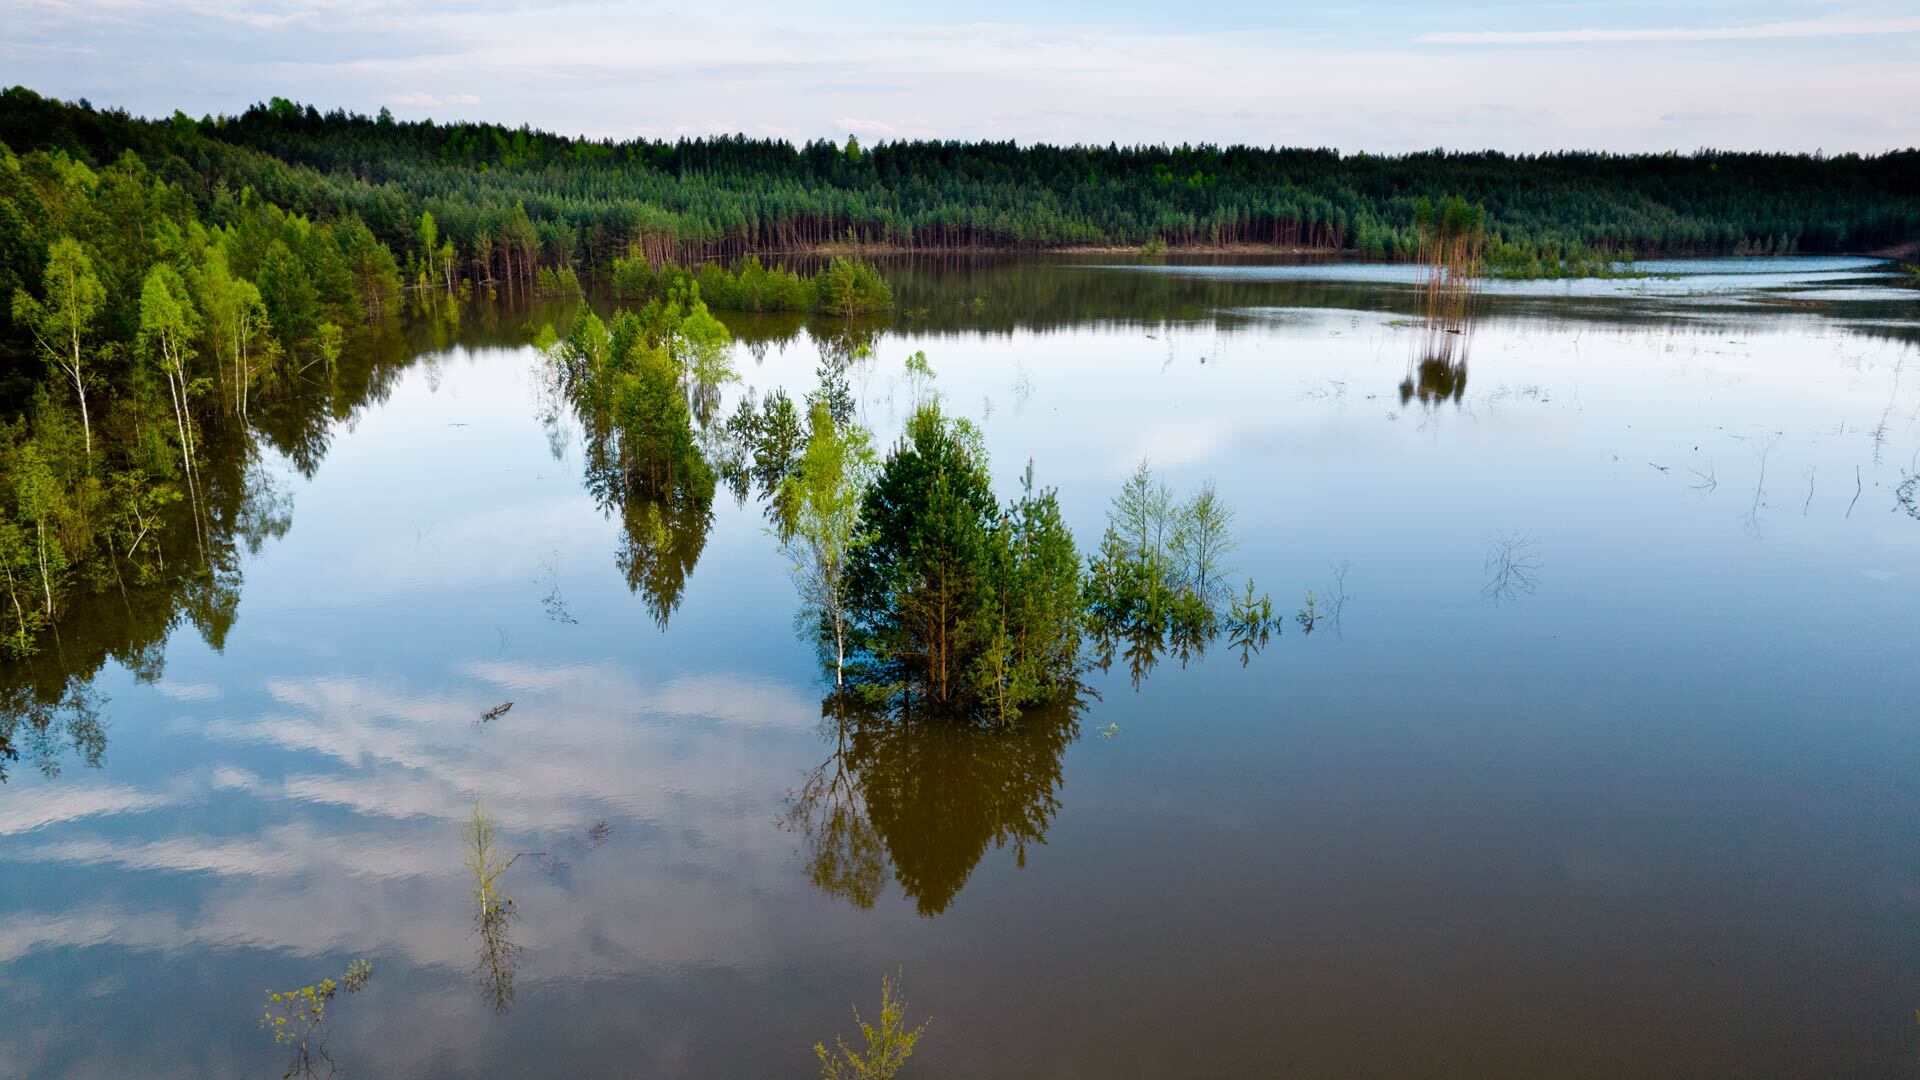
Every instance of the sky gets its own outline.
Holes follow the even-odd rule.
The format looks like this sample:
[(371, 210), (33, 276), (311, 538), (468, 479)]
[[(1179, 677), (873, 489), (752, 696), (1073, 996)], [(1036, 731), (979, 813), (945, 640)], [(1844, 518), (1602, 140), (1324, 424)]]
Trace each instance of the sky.
[(370, 114), (385, 106), (400, 118), (488, 120), (601, 138), (731, 133), (780, 137), (1013, 139), (1021, 142), (1242, 143), (1388, 152), (1428, 149), (1684, 151), (1702, 148), (1868, 153), (1920, 145), (1920, 1), (1844, 3), (1796, 0), (1430, 4), (1398, 0), (1298, 3), (1135, 2), (768, 3), (764, 0), (648, 3), (433, 0), (404, 6), (368, 0), (0, 0), (0, 82), (145, 115), (234, 113), (273, 95)]

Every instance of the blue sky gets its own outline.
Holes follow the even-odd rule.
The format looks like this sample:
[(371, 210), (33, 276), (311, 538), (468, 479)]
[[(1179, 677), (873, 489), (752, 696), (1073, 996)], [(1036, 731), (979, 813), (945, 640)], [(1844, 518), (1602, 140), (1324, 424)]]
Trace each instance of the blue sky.
[(1393, 152), (1424, 148), (1688, 150), (1700, 147), (1871, 152), (1920, 144), (1920, 4), (1694, 0), (1667, 2), (1438, 5), (1391, 0), (1350, 3), (946, 3), (536, 3), (520, 0), (384, 4), (369, 0), (8, 0), (0, 37), (0, 81), (149, 114), (234, 112), (274, 94), (371, 113), (384, 105), (403, 117), (484, 119), (615, 138), (737, 132), (801, 139), (817, 136), (994, 138), (1062, 142), (1245, 142)]

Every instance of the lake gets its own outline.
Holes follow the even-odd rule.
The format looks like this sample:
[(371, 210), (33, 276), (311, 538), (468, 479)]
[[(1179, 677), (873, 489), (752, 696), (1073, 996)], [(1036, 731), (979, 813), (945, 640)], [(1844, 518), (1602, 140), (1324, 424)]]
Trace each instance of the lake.
[[(824, 353), (872, 352), (850, 369), (860, 415), (887, 446), (920, 394), (903, 361), (924, 350), (944, 406), (979, 426), (1004, 499), (1029, 461), (1089, 553), (1121, 484), (1144, 458), (1179, 496), (1210, 480), (1234, 514), (1231, 565), (1273, 597), (1282, 626), (1265, 644), (1120, 649), (1071, 707), (1031, 711), (1009, 730), (855, 725), (838, 716), (763, 505), (719, 494), (709, 522), (610, 515), (585, 479), (580, 429), (529, 340), (569, 306), (482, 302), (416, 318), (361, 348), (308, 392), (258, 407), (256, 444), (223, 448), (225, 569), (192, 595), (100, 594), (34, 665), (5, 675), (21, 724), (0, 801), (0, 1076), (275, 1076), (289, 1056), (259, 1024), (267, 997), (373, 962), (371, 981), (329, 1003), (326, 1051), (348, 1077), (816, 1075), (812, 1048), (878, 1013), (881, 978), (898, 973), (911, 1021), (931, 1018), (906, 1076), (1866, 1076), (1909, 1072), (1920, 1049), (1920, 504), (1920, 296), (1869, 259), (1807, 258), (1642, 264), (1642, 279), (1487, 284), (1459, 334), (1426, 326), (1412, 268), (1333, 262), (1152, 262), (1110, 257), (894, 261), (895, 316), (856, 324), (725, 313), (744, 389), (807, 392)], [(479, 804), (496, 824), (513, 915), (498, 934), (479, 928), (463, 830)]]

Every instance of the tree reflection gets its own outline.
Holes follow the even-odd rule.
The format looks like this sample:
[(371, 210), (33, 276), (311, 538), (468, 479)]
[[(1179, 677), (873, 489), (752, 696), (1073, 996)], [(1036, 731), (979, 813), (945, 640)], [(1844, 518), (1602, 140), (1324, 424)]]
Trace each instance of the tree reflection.
[(1405, 406), (1417, 399), (1423, 406), (1431, 408), (1447, 401), (1458, 403), (1464, 399), (1468, 376), (1468, 356), (1472, 332), (1472, 290), (1469, 284), (1432, 287), (1423, 334), (1408, 374), (1399, 387), (1400, 400)]
[(654, 491), (650, 485), (632, 481), (619, 470), (595, 466), (596, 450), (590, 445), (587, 488), (595, 494), (604, 513), (619, 519), (623, 533), (614, 559), (630, 590), (641, 597), (651, 617), (663, 630), (680, 602), (687, 582), (702, 553), (713, 522), (714, 477), (710, 472), (694, 482)]
[(1410, 405), (1416, 400), (1429, 409), (1443, 402), (1458, 404), (1467, 397), (1467, 351), (1473, 339), (1473, 318), (1478, 290), (1478, 254), (1475, 250), (1460, 266), (1445, 262), (1437, 254), (1424, 260), (1419, 294), (1425, 322), (1415, 354), (1407, 366), (1407, 378), (1400, 380), (1400, 405)]
[(473, 881), (474, 929), (480, 940), (476, 976), (483, 993), (498, 1014), (510, 1011), (514, 998), (514, 976), (520, 962), (520, 949), (509, 939), (509, 925), (519, 912), (514, 900), (502, 891), (499, 880), (520, 856), (505, 857), (496, 846), (494, 820), (477, 803), (460, 832), (465, 852), (463, 862)]
[(291, 523), (291, 502), (274, 484), (250, 432), (241, 438), (206, 442), (207, 452), (195, 474), (205, 483), (197, 510), (185, 499), (147, 505), (109, 532), (99, 551), (76, 567), (78, 585), (42, 649), (0, 664), (0, 783), (8, 779), (7, 763), (25, 760), (45, 776), (57, 776), (69, 751), (85, 767), (99, 767), (106, 748), (105, 700), (92, 684), (109, 661), (123, 665), (138, 681), (152, 683), (162, 678), (167, 640), (181, 623), (191, 624), (211, 649), (222, 650), (239, 613), (242, 549), (257, 552), (267, 539), (284, 535)]
[(22, 756), (46, 777), (57, 776), (61, 770), (61, 762), (68, 746), (87, 767), (98, 767), (105, 750), (106, 736), (100, 713), (104, 701), (89, 680), (75, 676), (67, 679), (58, 695), (49, 700), (38, 697), (30, 686), (0, 687), (0, 782), (7, 780), (7, 763), (19, 760)]
[(732, 377), (725, 356), (730, 337), (695, 299), (690, 307), (649, 305), (638, 313), (622, 311), (608, 324), (588, 312), (575, 321), (564, 342), (550, 337), (547, 346), (550, 404), (543, 407), (550, 432), (558, 428), (558, 399), (568, 399), (580, 422), (585, 442), (585, 485), (604, 513), (622, 522), (623, 538), (615, 560), (632, 591), (642, 596), (652, 617), (663, 629), (677, 606), (711, 528), (716, 476), (698, 444), (693, 422), (707, 427), (720, 385)]
[(848, 694), (831, 695), (823, 704), (823, 731), (833, 750), (790, 796), (783, 826), (800, 836), (809, 878), (819, 889), (869, 909), (881, 895), (888, 870), (922, 916), (940, 915), (951, 904), (989, 848), (1013, 847), (1016, 865), (1024, 865), (1028, 846), (1041, 843), (1058, 809), (1064, 751), (1078, 736), (1086, 693), (1078, 686), (1057, 700), (1026, 710), (1009, 726), (918, 720)]

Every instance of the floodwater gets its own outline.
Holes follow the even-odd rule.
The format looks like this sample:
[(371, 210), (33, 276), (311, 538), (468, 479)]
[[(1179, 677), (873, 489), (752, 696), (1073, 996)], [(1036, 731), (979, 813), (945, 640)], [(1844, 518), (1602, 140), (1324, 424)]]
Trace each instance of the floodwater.
[[(1009, 733), (911, 725), (857, 732), (822, 711), (830, 682), (795, 627), (798, 598), (760, 505), (717, 497), (710, 524), (655, 520), (638, 540), (583, 482), (581, 435), (550, 392), (526, 329), (566, 311), (470, 307), (458, 324), (422, 319), (345, 366), (331, 388), (262, 412), (257, 445), (228, 450), (247, 493), (219, 594), (96, 603), (8, 692), (95, 695), (99, 730), (59, 712), (39, 738), (23, 723), (0, 795), (0, 1076), (280, 1076), (290, 1056), (259, 1024), (266, 996), (374, 963), (367, 988), (329, 1003), (325, 1049), (343, 1076), (807, 1076), (814, 1046), (877, 1014), (882, 976), (899, 973), (910, 1020), (932, 1019), (905, 1076), (1866, 1076), (1909, 1072), (1920, 1050), (1920, 523), (1920, 297), (1868, 260), (1803, 259), (1651, 264), (1636, 280), (1489, 284), (1462, 334), (1430, 334), (1404, 267), (1135, 264), (1123, 259), (893, 263), (898, 313), (863, 326), (727, 315), (746, 386), (807, 391), (823, 350), (872, 343), (852, 379), (865, 421), (890, 444), (912, 401), (902, 360), (924, 349), (944, 402), (983, 430), (1003, 497), (1030, 459), (1087, 552), (1122, 481), (1142, 457), (1180, 494), (1210, 479), (1236, 514), (1234, 563), (1288, 616), (1268, 645), (1090, 669), (1079, 709), (1032, 712)], [(513, 915), (502, 934), (481, 932), (462, 831), (477, 803), (496, 821)]]

